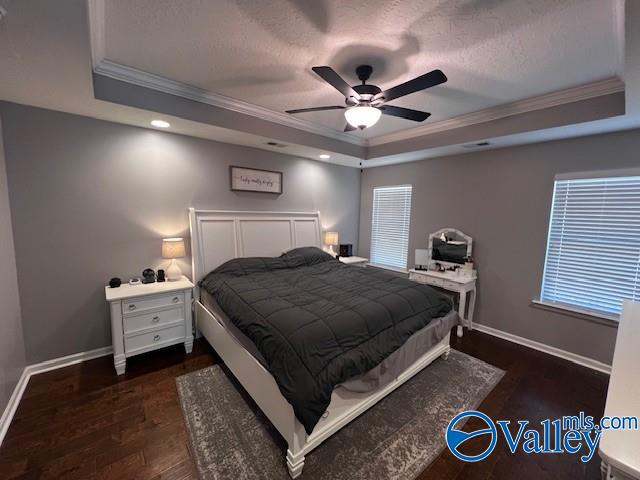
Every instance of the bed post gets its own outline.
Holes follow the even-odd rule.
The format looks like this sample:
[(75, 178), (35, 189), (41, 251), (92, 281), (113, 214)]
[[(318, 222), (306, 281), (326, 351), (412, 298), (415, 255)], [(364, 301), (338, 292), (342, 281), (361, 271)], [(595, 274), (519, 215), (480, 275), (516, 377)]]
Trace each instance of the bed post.
[(190, 239), (191, 253), (192, 279), (194, 285), (192, 303), (192, 312), (196, 313), (193, 316), (193, 335), (194, 339), (199, 339), (202, 335), (199, 329), (198, 323), (197, 310), (194, 312), (195, 308), (195, 301), (200, 300), (199, 285), (200, 278), (203, 274), (200, 270), (200, 266), (197, 262), (196, 257), (199, 256), (199, 248), (196, 212), (194, 208), (190, 206), (189, 211)]
[(448, 332), (446, 336), (444, 341), (446, 346), (445, 349), (442, 354), (441, 357), (445, 361), (449, 359), (451, 350), (450, 341), (451, 332)]
[(304, 428), (297, 418), (294, 417), (294, 427), (290, 439), (288, 439), (288, 449), (286, 455), (286, 460), (287, 466), (290, 476), (294, 479), (301, 475), (304, 465), (305, 456), (303, 448), (306, 442), (307, 437)]

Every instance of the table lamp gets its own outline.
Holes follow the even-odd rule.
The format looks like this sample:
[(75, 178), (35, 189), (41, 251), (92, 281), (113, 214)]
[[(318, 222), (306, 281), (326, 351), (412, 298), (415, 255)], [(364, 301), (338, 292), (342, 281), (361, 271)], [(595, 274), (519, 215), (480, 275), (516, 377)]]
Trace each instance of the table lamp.
[(166, 269), (167, 279), (170, 281), (175, 281), (180, 280), (182, 276), (182, 272), (175, 259), (186, 256), (185, 249), (184, 239), (179, 237), (175, 237), (173, 238), (164, 238), (162, 242), (162, 257), (164, 258), (171, 259), (171, 265)]
[(328, 253), (334, 257), (336, 257), (336, 253), (334, 252), (333, 247), (335, 245), (337, 246), (339, 242), (338, 239), (338, 233), (336, 232), (325, 232), (324, 237), (324, 244), (329, 246), (327, 253)]

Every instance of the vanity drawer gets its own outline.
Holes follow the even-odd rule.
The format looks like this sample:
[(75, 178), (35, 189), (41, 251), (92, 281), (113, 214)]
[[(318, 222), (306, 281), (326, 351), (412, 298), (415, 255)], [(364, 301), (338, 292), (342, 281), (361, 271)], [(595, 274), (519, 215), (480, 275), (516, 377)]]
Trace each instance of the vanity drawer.
[(180, 307), (174, 308), (148, 313), (128, 316), (123, 318), (123, 325), (124, 333), (127, 334), (154, 327), (158, 327), (166, 324), (175, 322), (184, 319), (184, 308)]
[(446, 281), (443, 279), (432, 277), (428, 277), (426, 283), (433, 286), (437, 286), (440, 287), (444, 285)]
[(124, 338), (125, 352), (127, 355), (135, 353), (140, 350), (149, 350), (154, 349), (159, 345), (175, 343), (185, 339), (185, 325), (181, 324), (176, 326), (154, 331), (147, 333), (126, 337)]
[(174, 293), (163, 295), (152, 296), (143, 298), (134, 298), (123, 301), (122, 305), (123, 315), (128, 315), (137, 313), (141, 311), (171, 306), (183, 305), (184, 295), (181, 291), (177, 293)]
[(458, 291), (460, 286), (460, 284), (452, 281), (447, 280), (443, 280), (442, 287), (446, 289), (451, 290)]

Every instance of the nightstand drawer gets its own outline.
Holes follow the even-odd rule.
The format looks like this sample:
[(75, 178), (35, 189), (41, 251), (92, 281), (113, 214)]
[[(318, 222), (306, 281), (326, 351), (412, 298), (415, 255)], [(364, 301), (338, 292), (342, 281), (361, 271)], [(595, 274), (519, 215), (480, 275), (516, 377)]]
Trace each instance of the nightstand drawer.
[(134, 314), (142, 311), (165, 307), (171, 306), (175, 306), (183, 304), (184, 294), (181, 292), (164, 295), (151, 296), (143, 298), (134, 298), (123, 301), (122, 306), (124, 316), (125, 315)]
[(181, 324), (176, 326), (154, 331), (148, 333), (127, 337), (124, 338), (125, 348), (125, 353), (128, 355), (141, 350), (150, 350), (154, 349), (159, 345), (174, 343), (185, 339), (185, 325)]
[(184, 308), (179, 307), (138, 315), (133, 315), (123, 318), (123, 325), (124, 333), (127, 334), (146, 329), (160, 326), (182, 320), (184, 319)]

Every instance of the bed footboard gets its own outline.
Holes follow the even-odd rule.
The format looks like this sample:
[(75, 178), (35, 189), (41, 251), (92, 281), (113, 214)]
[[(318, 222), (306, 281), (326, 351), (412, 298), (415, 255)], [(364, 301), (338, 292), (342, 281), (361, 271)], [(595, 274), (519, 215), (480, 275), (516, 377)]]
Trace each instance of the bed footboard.
[(321, 444), (321, 443), (411, 378), (439, 357), (447, 358), (450, 351), (450, 334), (448, 334), (392, 382), (372, 392), (357, 394), (340, 392), (340, 388), (335, 390), (325, 416), (319, 421), (311, 435), (307, 435), (302, 425), (295, 416), (291, 406), (282, 395), (272, 375), (247, 351), (212, 313), (197, 300), (195, 306), (196, 326), (224, 361), (227, 366), (287, 442), (286, 462), (290, 477), (295, 478), (301, 475), (304, 465), (305, 455)]

